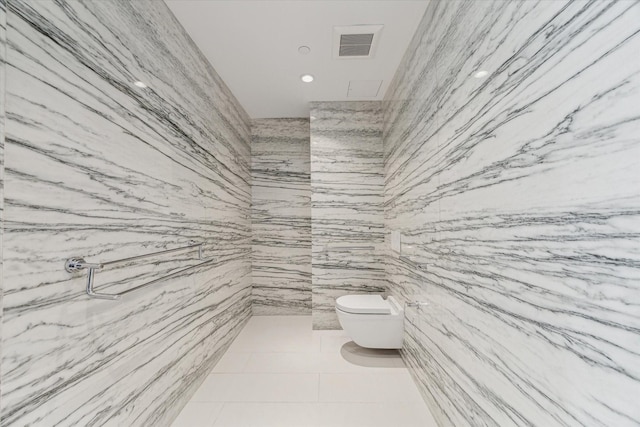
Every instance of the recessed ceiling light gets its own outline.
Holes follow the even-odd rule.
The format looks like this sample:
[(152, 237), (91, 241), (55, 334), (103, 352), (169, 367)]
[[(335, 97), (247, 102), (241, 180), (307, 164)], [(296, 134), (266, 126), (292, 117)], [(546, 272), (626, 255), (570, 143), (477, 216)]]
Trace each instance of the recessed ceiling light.
[(486, 77), (489, 73), (488, 71), (484, 70), (480, 70), (476, 72), (473, 75), (474, 78), (482, 78)]
[(314, 79), (315, 78), (311, 75), (309, 74), (305, 74), (301, 76), (301, 80), (306, 83), (309, 83), (313, 81)]
[(146, 88), (148, 87), (144, 82), (140, 81), (136, 81), (135, 83), (134, 81), (134, 85), (140, 88)]
[(311, 49), (307, 46), (301, 46), (298, 48), (298, 52), (302, 55), (306, 55), (310, 53)]

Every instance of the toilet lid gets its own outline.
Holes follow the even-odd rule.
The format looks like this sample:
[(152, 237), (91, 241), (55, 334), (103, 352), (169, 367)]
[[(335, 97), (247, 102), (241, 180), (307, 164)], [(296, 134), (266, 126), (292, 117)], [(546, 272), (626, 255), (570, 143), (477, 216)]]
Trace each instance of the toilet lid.
[(339, 309), (345, 312), (357, 314), (391, 314), (391, 308), (389, 302), (383, 299), (381, 295), (348, 295), (337, 298), (336, 305)]

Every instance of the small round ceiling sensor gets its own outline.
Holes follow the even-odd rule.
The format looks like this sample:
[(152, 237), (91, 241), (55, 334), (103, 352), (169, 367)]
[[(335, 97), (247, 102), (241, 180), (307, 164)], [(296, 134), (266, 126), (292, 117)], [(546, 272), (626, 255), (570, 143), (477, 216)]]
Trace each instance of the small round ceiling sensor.
[(306, 55), (310, 53), (311, 49), (307, 46), (301, 46), (298, 48), (298, 52), (302, 55)]

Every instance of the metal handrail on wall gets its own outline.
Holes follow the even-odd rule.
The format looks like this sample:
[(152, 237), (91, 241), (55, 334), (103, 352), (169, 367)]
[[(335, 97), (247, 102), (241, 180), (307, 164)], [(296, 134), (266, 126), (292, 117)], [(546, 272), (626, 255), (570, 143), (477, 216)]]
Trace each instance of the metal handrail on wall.
[(178, 252), (193, 250), (198, 249), (198, 259), (203, 260), (202, 242), (178, 248), (160, 251), (132, 257), (101, 263), (91, 263), (87, 262), (81, 257), (76, 257), (70, 258), (65, 261), (65, 270), (70, 273), (86, 269), (88, 270), (88, 275), (86, 287), (86, 292), (89, 297), (99, 299), (118, 300), (124, 295), (140, 289), (176, 276), (190, 269), (198, 267), (211, 262), (212, 259), (181, 269), (170, 274), (150, 281), (140, 285), (116, 294), (111, 294), (95, 292), (94, 285), (95, 271), (118, 264), (126, 263), (150, 257)]

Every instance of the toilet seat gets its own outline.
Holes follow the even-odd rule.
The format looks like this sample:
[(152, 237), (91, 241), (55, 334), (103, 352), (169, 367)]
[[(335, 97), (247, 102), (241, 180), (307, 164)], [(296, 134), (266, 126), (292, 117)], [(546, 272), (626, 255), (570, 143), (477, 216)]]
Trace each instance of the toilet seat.
[(346, 313), (361, 314), (392, 314), (392, 309), (388, 300), (384, 300), (381, 295), (347, 295), (337, 298), (336, 303), (336, 307)]
[(404, 325), (404, 310), (391, 295), (386, 300), (380, 295), (368, 295), (348, 295), (337, 298), (335, 310), (340, 324), (354, 342), (358, 345), (365, 348), (390, 349), (399, 349), (403, 347)]

